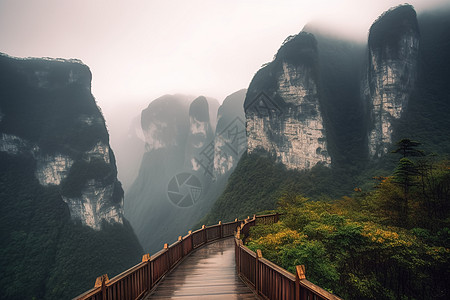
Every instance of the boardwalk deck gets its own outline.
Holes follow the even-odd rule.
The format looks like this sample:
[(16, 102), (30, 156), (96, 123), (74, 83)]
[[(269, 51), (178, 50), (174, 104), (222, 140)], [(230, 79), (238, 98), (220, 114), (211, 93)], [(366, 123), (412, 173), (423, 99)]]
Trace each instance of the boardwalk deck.
[(160, 299), (178, 299), (182, 300), (199, 299), (246, 299), (259, 299), (240, 279), (236, 273), (235, 269), (234, 248), (234, 239), (230, 238), (215, 242), (195, 251), (188, 257), (174, 270), (170, 274), (166, 276), (153, 293), (146, 297), (145, 300)]

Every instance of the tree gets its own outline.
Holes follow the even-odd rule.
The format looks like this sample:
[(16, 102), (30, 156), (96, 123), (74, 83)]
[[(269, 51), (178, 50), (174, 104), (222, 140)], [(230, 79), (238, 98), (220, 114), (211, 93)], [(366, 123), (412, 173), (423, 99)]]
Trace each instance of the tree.
[(408, 201), (410, 188), (416, 185), (415, 176), (419, 174), (418, 168), (413, 161), (403, 156), (400, 160), (394, 172), (393, 177), (393, 183), (400, 186), (403, 192), (403, 197), (399, 206), (399, 214), (402, 220), (404, 226), (408, 226), (409, 206)]
[(407, 157), (416, 156), (424, 156), (424, 152), (422, 150), (416, 149), (416, 147), (421, 145), (421, 143), (417, 141), (412, 141), (409, 139), (405, 138), (396, 143), (398, 147), (397, 149), (392, 151), (392, 153), (401, 153), (403, 158)]

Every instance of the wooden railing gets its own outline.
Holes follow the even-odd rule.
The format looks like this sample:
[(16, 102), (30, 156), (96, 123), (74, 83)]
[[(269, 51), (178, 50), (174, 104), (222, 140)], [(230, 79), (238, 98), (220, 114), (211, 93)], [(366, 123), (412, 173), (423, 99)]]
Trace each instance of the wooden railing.
[(135, 300), (140, 299), (154, 288), (160, 280), (184, 258), (194, 250), (210, 242), (235, 235), (235, 255), (237, 272), (249, 286), (254, 289), (255, 293), (266, 299), (340, 299), (306, 280), (303, 266), (297, 266), (297, 277), (271, 262), (263, 258), (261, 252), (256, 253), (244, 246), (242, 238), (248, 237), (250, 227), (259, 224), (269, 224), (278, 222), (279, 214), (261, 216), (254, 216), (241, 221), (237, 219), (233, 222), (208, 226), (203, 225), (201, 229), (188, 233), (185, 237), (180, 236), (176, 242), (170, 245), (165, 244), (163, 249), (154, 255), (145, 254), (140, 263), (111, 279), (106, 274), (97, 278), (94, 288), (73, 299), (80, 300), (99, 300), (126, 299)]
[(315, 300), (338, 300), (342, 299), (334, 295), (306, 280), (305, 271), (305, 266), (296, 266), (296, 276), (266, 259), (264, 259), (259, 249), (256, 253), (245, 246), (243, 241), (247, 238), (251, 227), (258, 224), (269, 224), (278, 222), (279, 214), (274, 215), (254, 216), (252, 219), (248, 218), (241, 223), (237, 230), (235, 237), (235, 255), (237, 272), (240, 276), (254, 291), (257, 295), (265, 299), (302, 300), (314, 299)]
[(222, 223), (207, 227), (203, 225), (201, 229), (188, 233), (185, 237), (180, 236), (176, 242), (170, 245), (165, 244), (163, 249), (154, 255), (145, 254), (142, 259), (142, 262), (109, 280), (107, 275), (103, 275), (97, 278), (94, 288), (73, 299), (82, 300), (124, 299), (140, 299), (154, 288), (159, 281), (185, 257), (194, 250), (210, 242), (223, 238), (232, 236), (241, 222), (236, 219), (234, 222)]

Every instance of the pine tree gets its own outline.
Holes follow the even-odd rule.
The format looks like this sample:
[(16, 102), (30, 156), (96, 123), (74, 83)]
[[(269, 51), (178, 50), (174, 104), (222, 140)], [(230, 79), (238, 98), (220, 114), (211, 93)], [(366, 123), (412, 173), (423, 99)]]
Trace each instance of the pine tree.
[(415, 148), (421, 145), (421, 143), (417, 141), (412, 141), (409, 139), (405, 138), (396, 143), (398, 147), (397, 149), (392, 151), (392, 153), (401, 153), (403, 158), (407, 157), (416, 156), (424, 156), (424, 152), (421, 150)]

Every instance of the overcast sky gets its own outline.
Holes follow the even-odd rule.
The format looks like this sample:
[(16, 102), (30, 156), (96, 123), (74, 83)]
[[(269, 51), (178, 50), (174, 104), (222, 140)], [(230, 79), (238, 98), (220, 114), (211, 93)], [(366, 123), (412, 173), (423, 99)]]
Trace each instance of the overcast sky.
[[(380, 13), (405, 1), (375, 0), (280, 0), (204, 0), (155, 1), (69, 0), (0, 0), (0, 52), (19, 57), (55, 57), (80, 59), (89, 66), (93, 74), (92, 91), (102, 109), (107, 110), (121, 103), (146, 102), (168, 93), (182, 93), (215, 97), (221, 102), (229, 94), (239, 89), (248, 87), (250, 80), (261, 65), (271, 60), (285, 38), (300, 31), (309, 20), (326, 20), (330, 27), (344, 31), (346, 35), (364, 40), (371, 24)], [(445, 3), (449, 0), (416, 0), (409, 2), (419, 11), (427, 7)]]

